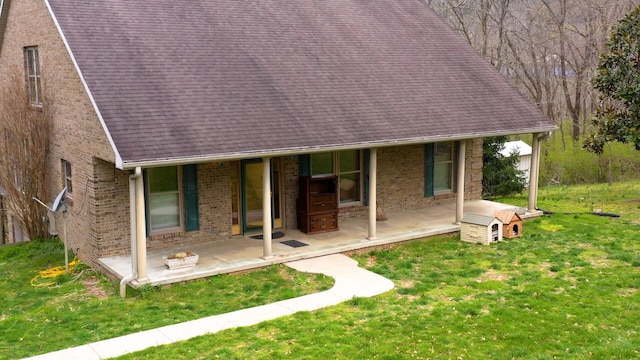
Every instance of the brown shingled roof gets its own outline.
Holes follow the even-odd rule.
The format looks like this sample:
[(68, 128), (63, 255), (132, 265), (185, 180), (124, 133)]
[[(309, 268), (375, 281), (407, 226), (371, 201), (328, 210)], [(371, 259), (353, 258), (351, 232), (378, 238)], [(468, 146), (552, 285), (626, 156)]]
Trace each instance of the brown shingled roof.
[(204, 159), (306, 151), (310, 149), (402, 143), (552, 130), (554, 125), (420, 0), (237, 1), (233, 0), (111, 0), (107, 1), (49, 0), (50, 6), (123, 162), (125, 168), (144, 161), (175, 160), (199, 157)]
[(499, 210), (494, 212), (494, 217), (495, 217), (500, 220), (503, 224), (508, 224), (515, 220), (520, 220), (521, 222), (522, 218), (513, 210)]

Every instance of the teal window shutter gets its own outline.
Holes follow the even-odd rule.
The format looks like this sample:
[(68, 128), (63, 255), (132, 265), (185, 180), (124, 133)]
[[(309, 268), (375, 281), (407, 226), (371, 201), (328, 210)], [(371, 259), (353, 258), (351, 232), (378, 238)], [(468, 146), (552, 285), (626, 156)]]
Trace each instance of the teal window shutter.
[(310, 154), (304, 154), (298, 156), (299, 168), (299, 176), (303, 176), (307, 177), (311, 176), (311, 158)]
[(197, 165), (193, 164), (183, 166), (184, 197), (185, 203), (185, 225), (186, 231), (194, 231), (199, 230), (199, 210), (198, 199), (197, 176)]
[(425, 144), (425, 150), (424, 173), (424, 182), (425, 184), (424, 189), (424, 193), (425, 197), (429, 197), (434, 196), (434, 178), (435, 172), (434, 168), (435, 150), (435, 146), (432, 142), (428, 144)]
[(150, 209), (149, 200), (148, 177), (148, 173), (147, 169), (143, 169), (143, 173), (142, 171), (143, 177), (144, 192), (145, 208), (145, 221), (146, 237), (148, 238), (150, 235), (150, 224), (149, 217)]
[(363, 197), (364, 195), (363, 204), (366, 206), (370, 205), (369, 204), (369, 193), (370, 171), (370, 151), (369, 149), (365, 149), (363, 153), (364, 155), (364, 160), (363, 158), (364, 164), (364, 186)]

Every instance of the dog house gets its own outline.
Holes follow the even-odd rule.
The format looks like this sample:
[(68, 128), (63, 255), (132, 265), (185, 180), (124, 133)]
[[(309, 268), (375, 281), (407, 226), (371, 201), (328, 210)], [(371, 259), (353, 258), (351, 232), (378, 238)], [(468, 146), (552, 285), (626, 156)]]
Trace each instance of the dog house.
[(494, 213), (494, 216), (500, 220), (503, 224), (503, 236), (506, 238), (514, 238), (522, 236), (522, 228), (523, 221), (521, 217), (514, 211), (508, 210), (499, 210)]
[(503, 223), (497, 218), (493, 216), (489, 216), (474, 214), (466, 214), (461, 221), (461, 227), (460, 232), (461, 240), (466, 242), (477, 243), (488, 245), (493, 242), (497, 242), (503, 239)]

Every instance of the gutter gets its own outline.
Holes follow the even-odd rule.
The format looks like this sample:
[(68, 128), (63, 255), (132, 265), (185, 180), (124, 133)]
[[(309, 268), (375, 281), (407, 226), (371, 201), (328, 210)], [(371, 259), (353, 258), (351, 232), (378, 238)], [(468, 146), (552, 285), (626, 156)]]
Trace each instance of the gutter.
[[(227, 161), (248, 159), (255, 158), (289, 156), (322, 152), (333, 151), (356, 150), (355, 149), (388, 147), (402, 145), (414, 145), (442, 141), (455, 141), (506, 135), (513, 135), (513, 131), (504, 131), (493, 133), (480, 133), (462, 134), (458, 136), (439, 136), (409, 139), (394, 139), (348, 144), (338, 144), (322, 146), (290, 148), (288, 149), (265, 150), (231, 153), (202, 155), (172, 158), (139, 160), (129, 161), (125, 160), (116, 164), (116, 167), (123, 170), (130, 170), (140, 167), (146, 168), (164, 166), (172, 166), (212, 162), (217, 161)], [(553, 131), (557, 130), (557, 126), (553, 125), (543, 127), (524, 129), (517, 133), (536, 133), (549, 134)]]
[(130, 227), (131, 249), (131, 274), (124, 277), (120, 282), (120, 298), (126, 298), (126, 286), (132, 281), (136, 279), (138, 275), (137, 270), (137, 219), (135, 210), (136, 208), (136, 180), (142, 176), (141, 168), (136, 168), (135, 172), (129, 176), (130, 210)]

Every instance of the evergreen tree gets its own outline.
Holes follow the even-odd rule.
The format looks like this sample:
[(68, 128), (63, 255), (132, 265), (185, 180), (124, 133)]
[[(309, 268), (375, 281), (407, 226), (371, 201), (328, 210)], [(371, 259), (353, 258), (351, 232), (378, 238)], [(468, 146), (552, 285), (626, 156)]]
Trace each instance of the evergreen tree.
[(518, 159), (517, 155), (503, 156), (500, 152), (505, 148), (506, 136), (498, 136), (484, 139), (483, 146), (483, 178), (482, 182), (483, 188), (483, 197), (490, 198), (500, 196), (506, 196), (522, 192), (525, 188), (526, 182), (523, 171), (517, 169), (516, 166)]
[(640, 151), (640, 5), (624, 18), (613, 28), (607, 44), (607, 51), (601, 56), (596, 75), (592, 79), (593, 86), (601, 93), (600, 102), (593, 120), (595, 131), (584, 141), (584, 147), (590, 151), (598, 154), (602, 154), (605, 143), (615, 141), (634, 144), (636, 149)]

